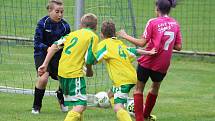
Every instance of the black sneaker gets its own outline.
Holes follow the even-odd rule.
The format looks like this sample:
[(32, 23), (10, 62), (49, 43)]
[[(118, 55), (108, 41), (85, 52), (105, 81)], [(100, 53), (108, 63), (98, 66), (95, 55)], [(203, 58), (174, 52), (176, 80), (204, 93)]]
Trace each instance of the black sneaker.
[(156, 121), (157, 119), (155, 115), (150, 115), (149, 117), (144, 120), (146, 121)]

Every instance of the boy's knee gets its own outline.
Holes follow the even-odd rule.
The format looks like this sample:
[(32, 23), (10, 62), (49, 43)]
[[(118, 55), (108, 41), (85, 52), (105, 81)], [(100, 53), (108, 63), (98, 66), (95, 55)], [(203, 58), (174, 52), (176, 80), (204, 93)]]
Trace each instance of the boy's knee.
[(78, 105), (79, 106), (74, 106), (72, 110), (79, 113), (83, 113), (86, 109), (86, 106)]
[(46, 87), (48, 81), (49, 75), (50, 74), (46, 72), (46, 73), (42, 75), (42, 76), (38, 78), (37, 82), (36, 87), (41, 89)]
[(124, 108), (123, 104), (115, 104), (114, 107), (114, 112), (118, 112), (120, 109)]
[(138, 94), (138, 93), (142, 94), (143, 92), (143, 88), (137, 87), (135, 87), (134, 92), (134, 94)]

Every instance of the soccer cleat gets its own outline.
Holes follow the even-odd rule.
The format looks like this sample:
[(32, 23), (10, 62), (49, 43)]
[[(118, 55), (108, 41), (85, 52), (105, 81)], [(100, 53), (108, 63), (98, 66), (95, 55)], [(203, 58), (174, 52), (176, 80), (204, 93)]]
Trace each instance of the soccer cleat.
[(32, 112), (30, 113), (35, 114), (39, 114), (40, 112), (40, 108), (34, 107), (36, 108), (32, 108)]
[(68, 106), (64, 106), (64, 102), (63, 95), (61, 91), (62, 90), (58, 90), (57, 92), (56, 90), (56, 97), (60, 106), (62, 112), (67, 112), (68, 110)]
[(155, 115), (150, 115), (147, 119), (146, 117), (144, 121), (156, 121), (156, 119), (157, 119)]

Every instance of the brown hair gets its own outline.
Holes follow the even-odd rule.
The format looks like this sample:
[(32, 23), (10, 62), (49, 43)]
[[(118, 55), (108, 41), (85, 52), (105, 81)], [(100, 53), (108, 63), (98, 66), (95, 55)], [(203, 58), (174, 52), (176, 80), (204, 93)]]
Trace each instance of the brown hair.
[(85, 28), (89, 28), (95, 30), (96, 30), (97, 26), (97, 16), (96, 15), (91, 13), (88, 13), (84, 15), (81, 17), (81, 26)]
[(49, 0), (48, 4), (46, 8), (48, 10), (54, 9), (53, 8), (53, 4), (56, 4), (61, 6), (62, 4), (63, 6), (63, 1), (61, 0)]
[(169, 13), (171, 9), (172, 8), (176, 7), (176, 3), (177, 4), (176, 0), (157, 0), (156, 3), (156, 5), (159, 11), (163, 14), (169, 14)]
[(115, 37), (116, 35), (116, 30), (114, 22), (111, 20), (107, 20), (109, 21), (103, 21), (102, 25), (101, 30), (102, 33), (105, 38)]

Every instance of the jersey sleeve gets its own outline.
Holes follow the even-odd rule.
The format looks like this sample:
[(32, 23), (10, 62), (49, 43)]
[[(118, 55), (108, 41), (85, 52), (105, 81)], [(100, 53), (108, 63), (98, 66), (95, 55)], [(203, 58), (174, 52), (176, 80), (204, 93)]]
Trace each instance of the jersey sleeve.
[(65, 39), (69, 36), (67, 35), (62, 37), (59, 39), (60, 40), (53, 42), (55, 43), (52, 43), (57, 45), (59, 49), (62, 49), (65, 41), (67, 40)]
[(48, 47), (48, 46), (43, 43), (43, 39), (44, 39), (43, 35), (44, 31), (44, 26), (42, 21), (39, 21), (37, 25), (37, 27), (35, 31), (34, 42), (34, 46), (37, 48), (41, 48), (41, 49), (46, 51)]
[(132, 62), (137, 58), (135, 57), (140, 55), (137, 53), (137, 51), (135, 47), (127, 47), (127, 49), (129, 56), (129, 60)]
[(146, 25), (144, 32), (142, 36), (142, 38), (145, 38), (146, 39), (146, 43), (148, 43), (148, 42), (152, 37), (152, 33), (153, 29), (152, 25), (151, 20), (149, 20)]
[(98, 36), (93, 36), (90, 40), (89, 46), (88, 47), (87, 52), (85, 56), (85, 60), (86, 64), (94, 64), (96, 60), (95, 58), (96, 54), (97, 47), (98, 43)]
[(103, 41), (99, 43), (98, 46), (96, 54), (96, 60), (99, 62), (103, 61), (102, 60), (107, 58), (107, 52), (108, 54), (107, 46), (104, 41)]
[(69, 24), (66, 24), (66, 34), (69, 34), (71, 31)]
[(135, 57), (140, 55), (138, 54), (137, 51), (135, 47), (127, 47), (127, 49), (129, 53), (129, 55)]
[(67, 21), (63, 18), (62, 20), (61, 18), (61, 23), (63, 24), (65, 31), (64, 29), (64, 34), (62, 35), (66, 35), (70, 33), (71, 31), (70, 26)]

